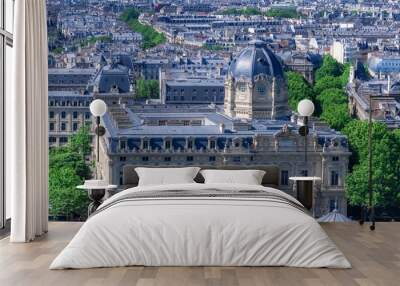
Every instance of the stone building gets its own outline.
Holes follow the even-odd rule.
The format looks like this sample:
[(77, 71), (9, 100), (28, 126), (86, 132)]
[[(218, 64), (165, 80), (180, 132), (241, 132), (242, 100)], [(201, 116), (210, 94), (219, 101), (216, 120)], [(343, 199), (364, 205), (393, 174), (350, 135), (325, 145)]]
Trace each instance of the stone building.
[(225, 83), (225, 113), (229, 116), (234, 118), (255, 119), (268, 119), (287, 118), (291, 115), (288, 105), (287, 89), (282, 66), (277, 58), (264, 42), (258, 40), (250, 42), (249, 46), (243, 49), (237, 57), (231, 63)]
[(91, 126), (92, 122), (92, 117), (89, 108), (90, 103), (92, 100), (92, 96), (87, 94), (82, 94), (72, 91), (49, 91), (48, 100), (49, 116), (48, 114), (49, 122), (49, 147), (55, 147), (64, 145), (68, 143), (70, 137), (79, 130), (79, 128), (85, 125)]
[[(170, 104), (154, 104), (120, 103), (113, 100), (107, 102), (109, 110), (101, 120), (106, 129), (106, 134), (102, 137), (100, 149), (100, 164), (98, 170), (102, 177), (110, 183), (120, 185), (121, 190), (132, 185), (133, 169), (138, 166), (161, 167), (176, 167), (193, 165), (205, 168), (255, 168), (267, 170), (263, 184), (277, 188), (294, 195), (294, 187), (289, 178), (293, 176), (318, 176), (322, 179), (313, 187), (313, 214), (318, 217), (331, 211), (336, 205), (341, 213), (346, 214), (347, 207), (344, 191), (344, 181), (347, 174), (349, 153), (347, 138), (339, 133), (311, 120), (311, 131), (307, 139), (308, 161), (304, 159), (305, 139), (297, 132), (301, 123), (291, 112), (287, 105), (287, 90), (281, 66), (271, 51), (261, 42), (253, 42), (241, 52), (231, 65), (225, 84), (226, 99), (224, 108), (218, 105)], [(105, 100), (108, 95), (99, 93)]]

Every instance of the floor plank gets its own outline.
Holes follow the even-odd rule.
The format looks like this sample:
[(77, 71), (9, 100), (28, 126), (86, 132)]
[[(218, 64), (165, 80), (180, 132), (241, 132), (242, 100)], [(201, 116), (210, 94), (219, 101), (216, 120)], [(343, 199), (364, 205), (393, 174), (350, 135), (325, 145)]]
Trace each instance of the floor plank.
[(345, 254), (352, 264), (353, 268), (348, 270), (338, 269), (313, 269), (278, 267), (131, 267), (52, 271), (48, 270), (50, 263), (80, 228), (82, 223), (60, 222), (51, 222), (49, 228), (49, 233), (30, 244), (10, 244), (7, 238), (0, 240), (0, 286), (47, 286), (99, 285), (164, 286), (265, 286), (269, 285), (278, 286), (289, 285), (310, 286), (323, 285), (332, 286), (336, 285), (357, 286), (399, 286), (398, 275), (400, 271), (400, 223), (378, 223), (375, 233), (368, 230), (368, 225), (362, 226), (355, 224), (324, 224), (323, 227), (331, 238)]

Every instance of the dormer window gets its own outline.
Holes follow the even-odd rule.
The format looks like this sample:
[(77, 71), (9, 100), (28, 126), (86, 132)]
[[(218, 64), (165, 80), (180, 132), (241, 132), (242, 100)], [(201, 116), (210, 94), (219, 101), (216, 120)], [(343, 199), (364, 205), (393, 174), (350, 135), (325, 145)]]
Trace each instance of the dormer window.
[(172, 141), (169, 140), (165, 141), (165, 147), (166, 149), (170, 149), (171, 147), (171, 142)]
[(143, 143), (143, 149), (148, 149), (149, 143), (148, 145), (148, 140), (144, 140)]
[(216, 140), (211, 140), (210, 143), (210, 149), (215, 149), (216, 146), (215, 141)]
[(190, 140), (188, 142), (188, 149), (192, 149), (193, 147), (193, 142), (194, 141)]
[(257, 92), (260, 94), (264, 94), (266, 91), (265, 85), (257, 85)]

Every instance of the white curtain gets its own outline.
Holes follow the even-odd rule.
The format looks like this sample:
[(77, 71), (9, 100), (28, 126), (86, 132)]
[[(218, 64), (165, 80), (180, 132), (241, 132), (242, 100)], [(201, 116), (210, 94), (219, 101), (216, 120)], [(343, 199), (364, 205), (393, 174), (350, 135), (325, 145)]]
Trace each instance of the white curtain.
[(6, 164), (7, 170), (6, 185), (11, 191), (11, 233), (10, 242), (28, 242), (48, 231), (48, 224), (48, 111), (47, 106), (48, 102), (47, 83), (48, 72), (47, 67), (47, 49), (46, 0), (17, 0), (15, 4), (14, 33), (14, 49), (13, 94), (6, 99), (7, 110), (6, 117)]

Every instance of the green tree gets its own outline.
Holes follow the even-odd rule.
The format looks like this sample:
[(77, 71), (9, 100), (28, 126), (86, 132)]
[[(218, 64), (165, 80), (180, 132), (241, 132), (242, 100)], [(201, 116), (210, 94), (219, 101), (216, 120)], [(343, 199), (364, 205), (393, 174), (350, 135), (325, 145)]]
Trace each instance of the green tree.
[(337, 77), (342, 75), (344, 69), (343, 65), (342, 65), (335, 60), (331, 55), (325, 55), (323, 59), (323, 63), (321, 67), (316, 71), (315, 77), (316, 81), (318, 81), (324, 77), (329, 76)]
[(293, 19), (300, 18), (301, 14), (298, 13), (296, 9), (289, 9), (285, 8), (285, 9), (276, 8), (272, 8), (265, 13), (265, 15), (269, 17), (280, 18), (284, 18)]
[(140, 78), (136, 80), (136, 94), (137, 98), (144, 99), (155, 99), (159, 98), (159, 82), (156, 80), (145, 80), (141, 78)]
[(328, 76), (327, 76), (320, 78), (315, 84), (313, 89), (314, 89), (315, 94), (319, 94), (325, 90), (327, 89), (336, 88), (341, 89), (342, 87), (342, 82), (340, 78), (338, 77)]
[(71, 137), (68, 147), (72, 153), (80, 154), (83, 160), (85, 160), (86, 156), (90, 155), (92, 149), (91, 147), (92, 137), (90, 134), (90, 126), (88, 125), (84, 125), (76, 132), (74, 136)]
[(89, 201), (87, 194), (75, 187), (83, 183), (83, 179), (78, 175), (76, 174), (76, 170), (69, 166), (65, 166), (61, 168), (50, 168), (49, 173), (49, 214), (55, 216), (64, 216), (68, 220), (77, 218), (84, 219), (86, 216), (87, 208)]
[(292, 109), (296, 111), (298, 102), (302, 100), (303, 99), (307, 99), (314, 100), (314, 96), (312, 88), (302, 75), (296, 72), (295, 72), (290, 71), (286, 73), (287, 82), (288, 86), (288, 93), (289, 105)]
[(53, 148), (49, 152), (49, 213), (53, 216), (63, 216), (69, 219), (82, 219), (86, 217), (86, 210), (89, 200), (86, 193), (76, 189), (76, 186), (82, 184), (85, 179), (90, 179), (92, 174), (90, 166), (85, 157), (91, 153), (91, 141), (88, 127), (82, 127), (71, 139), (68, 145), (64, 147)]
[(138, 19), (140, 15), (140, 13), (137, 9), (133, 8), (125, 9), (119, 18), (123, 21), (134, 31), (141, 34), (143, 39), (142, 42), (142, 49), (148, 49), (154, 47), (158, 45), (166, 42), (166, 38), (164, 34), (156, 31), (152, 26), (148, 25), (141, 24)]
[(320, 93), (316, 98), (317, 100), (317, 104), (321, 106), (322, 110), (326, 107), (330, 106), (331, 105), (337, 105), (342, 104), (347, 105), (348, 100), (346, 95), (343, 90), (336, 88), (329, 88)]
[(221, 12), (222, 15), (237, 15), (235, 16), (244, 15), (248, 16), (255, 15), (260, 15), (262, 14), (260, 10), (256, 8), (252, 7), (247, 7), (245, 8), (240, 9), (234, 8), (230, 8), (226, 9)]
[[(373, 200), (376, 205), (384, 207), (397, 206), (400, 202), (400, 188), (398, 183), (400, 178), (400, 143), (397, 131), (393, 132), (388, 129), (386, 125), (382, 123), (374, 122), (372, 129), (372, 173), (373, 191), (374, 195)], [(350, 149), (353, 153), (352, 160), (352, 172), (346, 177), (346, 193), (350, 203), (353, 205), (366, 205), (368, 201), (368, 121), (353, 120), (345, 127), (343, 131), (348, 137)]]
[(348, 110), (347, 105), (343, 104), (334, 105), (333, 103), (333, 105), (329, 105), (323, 108), (323, 111), (320, 118), (324, 121), (329, 124), (330, 127), (336, 130), (342, 130), (351, 119)]

